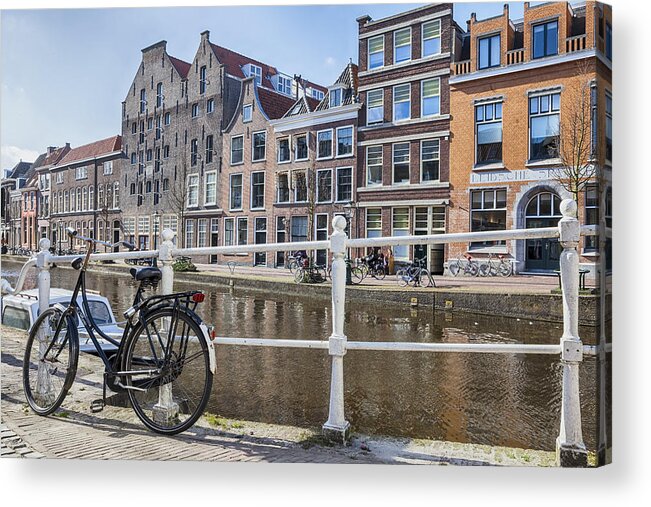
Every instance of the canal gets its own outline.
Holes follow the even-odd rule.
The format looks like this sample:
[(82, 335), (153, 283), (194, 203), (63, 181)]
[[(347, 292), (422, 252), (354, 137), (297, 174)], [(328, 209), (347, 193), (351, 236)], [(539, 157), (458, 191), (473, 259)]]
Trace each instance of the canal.
[[(562, 371), (558, 356), (511, 354), (477, 354), (373, 351), (349, 351), (344, 359), (346, 416), (355, 432), (546, 450), (554, 450), (559, 427)], [(330, 377), (330, 359), (326, 351), (221, 345), (217, 347), (217, 370), (208, 411), (231, 418), (300, 426), (320, 426), (327, 418)], [(389, 304), (378, 305), (352, 302), (346, 306), (345, 331), (350, 341), (385, 341), (439, 343), (514, 343), (553, 344), (558, 342), (562, 332), (561, 325), (535, 321), (442, 312), (422, 307), (417, 309)], [(198, 307), (204, 321), (214, 324), (220, 336), (298, 339), (327, 339), (331, 331), (331, 308), (328, 300), (237, 290), (217, 286), (206, 289), (206, 301)], [(583, 435), (588, 448), (594, 450), (597, 444), (598, 402), (597, 360), (586, 356), (580, 370)], [(87, 274), (88, 287), (98, 291), (110, 300), (117, 318), (130, 304), (136, 287), (129, 277), (91, 272)], [(70, 269), (52, 269), (52, 287), (73, 288), (74, 276)], [(2, 275), (14, 285), (21, 265), (3, 261)], [(596, 328), (586, 327), (579, 331), (585, 344), (594, 344)], [(193, 289), (192, 285), (176, 282), (175, 290)], [(28, 285), (34, 287), (36, 270), (32, 270)]]

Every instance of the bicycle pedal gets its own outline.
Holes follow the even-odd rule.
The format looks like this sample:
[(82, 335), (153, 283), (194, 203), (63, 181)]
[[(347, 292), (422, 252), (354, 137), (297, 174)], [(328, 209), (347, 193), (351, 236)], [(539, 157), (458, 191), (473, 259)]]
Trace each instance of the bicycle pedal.
[(105, 404), (104, 400), (100, 399), (96, 399), (98, 400), (93, 400), (90, 405), (90, 408), (91, 412), (96, 413), (100, 412), (104, 409), (105, 405)]

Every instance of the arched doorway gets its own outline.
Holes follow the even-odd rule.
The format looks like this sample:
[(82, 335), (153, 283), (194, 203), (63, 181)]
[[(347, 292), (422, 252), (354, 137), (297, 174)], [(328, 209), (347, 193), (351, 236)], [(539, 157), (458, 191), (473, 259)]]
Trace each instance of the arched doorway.
[[(525, 211), (525, 228), (534, 228), (555, 227), (562, 216), (560, 212), (561, 197), (547, 190), (534, 195), (527, 204)], [(526, 239), (525, 260), (525, 270), (530, 271), (549, 271), (559, 269), (559, 261), (561, 248), (557, 239), (550, 238)]]

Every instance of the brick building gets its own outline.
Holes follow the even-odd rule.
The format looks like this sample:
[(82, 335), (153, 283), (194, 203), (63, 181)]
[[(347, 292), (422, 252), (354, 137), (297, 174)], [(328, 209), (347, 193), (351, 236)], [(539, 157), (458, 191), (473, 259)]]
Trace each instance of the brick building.
[(120, 179), (123, 161), (122, 142), (121, 136), (117, 135), (109, 138), (71, 149), (54, 165), (50, 168), (50, 192), (51, 202), (50, 225), (52, 232), (52, 241), (55, 248), (70, 248), (64, 229), (68, 226), (78, 230), (81, 235), (106, 241), (115, 242), (122, 239), (120, 202), (121, 198)]
[[(508, 5), (500, 16), (479, 21), (472, 14), (466, 33), (459, 33), (451, 79), (451, 206), (449, 212), (449, 232), (460, 232), (555, 226), (560, 218), (559, 204), (563, 198), (577, 198), (581, 223), (596, 224), (600, 213), (610, 216), (610, 182), (612, 152), (611, 45), (611, 7), (590, 1), (574, 7), (565, 2), (531, 5), (525, 1), (523, 20), (510, 20)], [(516, 260), (516, 272), (550, 272), (558, 268), (560, 247), (556, 240), (543, 239), (449, 245), (448, 258), (455, 258), (467, 251), (479, 257), (495, 254), (505, 254)], [(580, 247), (582, 267), (593, 270), (599, 253), (596, 238), (583, 238)], [(580, 178), (568, 178), (571, 166), (581, 170), (588, 181), (575, 196), (568, 184)], [(580, 164), (568, 164), (570, 158), (581, 159)], [(578, 133), (586, 140), (583, 146), (576, 140), (582, 137)]]
[(2, 243), (7, 245), (11, 249), (22, 246), (22, 238), (21, 234), (22, 226), (22, 220), (21, 215), (23, 206), (21, 189), (26, 185), (26, 175), (32, 164), (31, 162), (27, 162), (19, 161), (12, 169), (8, 171), (7, 176), (2, 179), (1, 185), (2, 211)]
[[(419, 234), (445, 233), (446, 209), (449, 199), (449, 150), (450, 124), (449, 79), (451, 56), (455, 50), (456, 32), (452, 16), (452, 4), (445, 3), (422, 7), (379, 20), (364, 16), (357, 19), (359, 27), (359, 95), (364, 107), (360, 110), (357, 149), (358, 164), (356, 214), (360, 235), (368, 237)], [(441, 246), (400, 246), (393, 249), (394, 261), (401, 262), (426, 257), (433, 272), (440, 273), (443, 268), (443, 250)]]

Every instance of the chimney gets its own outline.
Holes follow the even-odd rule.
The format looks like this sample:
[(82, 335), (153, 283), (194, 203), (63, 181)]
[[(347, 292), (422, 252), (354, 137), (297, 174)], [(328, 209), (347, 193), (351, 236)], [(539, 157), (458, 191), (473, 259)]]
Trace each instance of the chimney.
[(208, 30), (204, 30), (206, 31), (201, 32), (201, 40), (204, 41), (204, 40), (209, 41), (210, 31)]
[(358, 22), (360, 28), (364, 26), (373, 19), (368, 15), (364, 15), (359, 17), (355, 20)]
[(47, 149), (47, 156), (49, 156), (53, 153), (56, 148), (55, 146), (48, 146)]
[(505, 3), (503, 9), (503, 11), (507, 18), (509, 17), (509, 5)]

